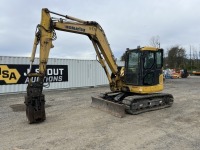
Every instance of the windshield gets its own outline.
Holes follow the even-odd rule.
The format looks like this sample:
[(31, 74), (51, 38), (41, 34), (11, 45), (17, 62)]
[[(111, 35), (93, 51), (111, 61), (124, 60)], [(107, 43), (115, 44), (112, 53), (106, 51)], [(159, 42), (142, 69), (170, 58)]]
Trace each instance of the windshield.
[(137, 85), (139, 80), (138, 79), (139, 68), (140, 58), (140, 53), (137, 51), (129, 51), (127, 55), (129, 56), (127, 56), (126, 73), (126, 83), (129, 84), (133, 84)]
[(139, 56), (137, 52), (132, 51), (129, 55), (128, 64), (128, 68), (133, 70), (137, 70), (135, 69), (138, 68), (138, 64)]

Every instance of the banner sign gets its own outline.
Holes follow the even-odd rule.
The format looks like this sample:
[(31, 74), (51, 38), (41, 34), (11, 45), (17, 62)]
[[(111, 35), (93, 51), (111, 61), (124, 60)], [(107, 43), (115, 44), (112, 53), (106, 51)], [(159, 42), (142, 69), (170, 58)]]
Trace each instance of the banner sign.
[[(6, 65), (2, 64), (0, 64), (0, 85), (17, 84), (27, 84), (29, 80), (29, 79), (27, 76), (28, 72), (29, 74), (29, 69), (30, 65), (26, 65), (10, 64)], [(45, 83), (50, 82), (61, 82), (68, 81), (68, 65), (47, 65), (46, 70), (46, 72), (44, 80)], [(38, 65), (33, 65), (32, 67), (32, 71), (33, 73), (37, 73), (39, 72), (39, 68)], [(33, 76), (32, 81), (35, 82), (38, 80), (38, 77), (34, 77)]]

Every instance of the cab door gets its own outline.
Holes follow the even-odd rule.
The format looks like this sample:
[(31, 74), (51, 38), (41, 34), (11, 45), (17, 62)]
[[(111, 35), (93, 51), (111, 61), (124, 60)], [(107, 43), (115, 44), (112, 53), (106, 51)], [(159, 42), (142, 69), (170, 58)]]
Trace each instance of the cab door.
[(143, 85), (153, 85), (151, 86), (159, 84), (159, 77), (162, 73), (163, 61), (163, 51), (164, 50), (160, 49), (157, 51), (144, 51), (142, 57), (141, 56), (142, 61), (140, 62), (143, 62), (142, 69)]

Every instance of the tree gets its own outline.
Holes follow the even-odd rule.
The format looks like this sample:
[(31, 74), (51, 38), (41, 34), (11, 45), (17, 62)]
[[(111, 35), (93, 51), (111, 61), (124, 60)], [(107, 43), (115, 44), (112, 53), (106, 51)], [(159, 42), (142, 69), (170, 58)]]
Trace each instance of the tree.
[(150, 45), (157, 48), (160, 48), (160, 37), (158, 36), (153, 36), (150, 40)]
[(125, 61), (125, 57), (126, 53), (125, 51), (121, 57), (120, 56), (120, 61)]
[(186, 59), (187, 61), (186, 54), (186, 50), (183, 48), (178, 46), (175, 46), (171, 47), (168, 51), (167, 63), (170, 69), (171, 68), (185, 68), (186, 66)]
[(200, 69), (199, 65), (200, 67), (199, 62), (199, 58), (198, 53), (200, 54), (200, 52), (198, 52), (197, 53), (197, 48), (193, 46), (190, 45), (190, 55), (189, 53), (190, 59), (189, 57), (190, 61), (189, 59), (189, 65), (188, 65), (190, 70), (199, 70)]

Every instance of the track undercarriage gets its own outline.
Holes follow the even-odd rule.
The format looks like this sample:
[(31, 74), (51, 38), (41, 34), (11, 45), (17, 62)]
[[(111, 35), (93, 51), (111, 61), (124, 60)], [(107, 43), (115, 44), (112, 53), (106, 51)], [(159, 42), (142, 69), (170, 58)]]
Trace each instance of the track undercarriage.
[(150, 111), (161, 109), (172, 106), (174, 100), (172, 95), (167, 93), (156, 93), (143, 95), (127, 93), (106, 93), (96, 97), (92, 97), (92, 107), (95, 107), (105, 111), (109, 112), (113, 115), (119, 117), (123, 117), (125, 116), (125, 112), (134, 115)]

